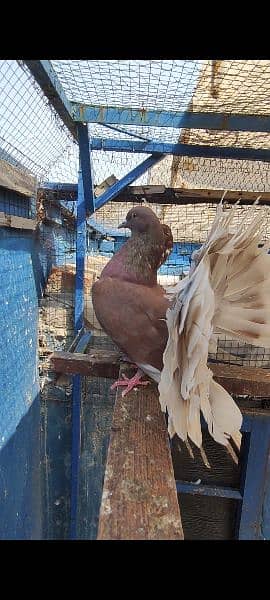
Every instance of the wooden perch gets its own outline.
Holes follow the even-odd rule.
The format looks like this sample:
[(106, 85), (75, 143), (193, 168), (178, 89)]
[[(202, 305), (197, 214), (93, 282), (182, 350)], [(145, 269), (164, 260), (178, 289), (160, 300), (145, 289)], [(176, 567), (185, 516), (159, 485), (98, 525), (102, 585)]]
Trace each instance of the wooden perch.
[(214, 375), (214, 379), (227, 390), (230, 394), (237, 395), (246, 395), (260, 397), (270, 397), (270, 370), (254, 367), (244, 367), (227, 364), (222, 364), (208, 363), (209, 368), (211, 369)]
[(36, 194), (37, 186), (37, 182), (36, 178), (4, 160), (0, 159), (0, 185), (8, 189), (13, 190), (19, 193), (28, 197), (34, 197)]
[[(219, 383), (230, 393), (236, 395), (246, 395), (260, 397), (270, 397), (270, 371), (267, 369), (263, 369), (255, 367), (244, 367), (226, 364), (207, 363), (214, 375), (214, 379)], [(73, 374), (89, 375), (103, 377), (118, 377), (119, 362), (121, 358), (121, 354), (114, 351), (94, 350), (88, 354), (83, 354), (79, 353), (75, 355), (67, 352), (55, 352), (51, 357), (51, 361), (52, 369), (58, 372)]]
[[(122, 388), (117, 392), (105, 476), (99, 521), (98, 540), (180, 540), (184, 539), (179, 508), (167, 429), (164, 416), (161, 411), (156, 386), (151, 384), (136, 391), (132, 390), (126, 397), (122, 398)], [(126, 365), (120, 368), (120, 374), (132, 375), (132, 369)]]
[(37, 221), (34, 219), (32, 219), (21, 217), (9, 215), (3, 212), (0, 212), (0, 227), (7, 227), (19, 229), (34, 230), (36, 230), (35, 229), (37, 225)]
[(55, 352), (50, 359), (52, 369), (57, 372), (73, 375), (78, 374), (99, 377), (115, 378), (118, 376), (121, 354), (114, 351), (106, 351), (93, 348), (88, 354), (68, 352)]
[[(195, 189), (179, 187), (166, 187), (162, 185), (147, 185), (145, 186), (128, 186), (123, 190), (113, 200), (113, 202), (140, 202), (145, 198), (149, 203), (162, 204), (184, 204), (205, 203), (210, 202), (219, 203), (224, 189)], [(48, 198), (77, 200), (77, 186), (71, 183), (69, 188), (54, 190), (42, 188), (42, 195)], [(234, 202), (241, 197), (241, 204), (252, 204), (258, 196), (259, 192), (249, 192), (238, 190), (240, 191), (228, 191), (225, 198), (225, 202)], [(95, 187), (95, 195), (98, 196), (117, 180), (113, 175), (99, 185)], [(261, 197), (260, 202), (261, 205), (270, 205), (270, 192), (260, 192)]]

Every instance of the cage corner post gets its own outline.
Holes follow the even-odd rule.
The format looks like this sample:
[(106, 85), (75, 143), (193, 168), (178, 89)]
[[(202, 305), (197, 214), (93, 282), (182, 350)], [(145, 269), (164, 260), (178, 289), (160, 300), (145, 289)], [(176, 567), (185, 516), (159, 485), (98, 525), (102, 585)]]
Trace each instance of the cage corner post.
[[(78, 136), (80, 157), (80, 161), (78, 177), (78, 193), (76, 227), (76, 265), (75, 288), (75, 299), (74, 316), (75, 336), (81, 330), (84, 324), (84, 278), (86, 247), (86, 220), (87, 214), (94, 212), (94, 196), (91, 165), (91, 160), (87, 125), (82, 124), (78, 124)], [(77, 517), (78, 507), (79, 485), (80, 454), (81, 444), (81, 375), (74, 375), (73, 380), (72, 407), (72, 437), (71, 460), (71, 510), (70, 539), (77, 539)]]

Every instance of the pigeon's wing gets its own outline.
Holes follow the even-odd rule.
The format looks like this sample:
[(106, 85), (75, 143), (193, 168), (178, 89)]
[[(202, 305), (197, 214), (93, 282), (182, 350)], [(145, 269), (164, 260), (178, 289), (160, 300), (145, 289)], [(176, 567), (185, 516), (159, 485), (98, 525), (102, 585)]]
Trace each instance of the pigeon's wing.
[(163, 231), (164, 237), (164, 251), (161, 258), (158, 268), (165, 262), (171, 253), (173, 249), (173, 237), (172, 232), (169, 226), (165, 224), (161, 225)]
[(252, 218), (249, 224), (244, 220), (235, 228), (231, 228), (236, 209), (224, 210), (220, 203), (213, 225), (206, 243), (193, 254), (193, 262), (189, 276), (177, 284), (174, 293), (170, 287), (169, 294), (172, 303), (166, 314), (169, 336), (163, 359), (164, 363), (159, 386), (161, 407), (164, 411), (167, 407), (169, 418), (169, 431), (172, 436), (176, 432), (184, 441), (188, 437), (200, 448), (202, 441), (200, 414), (202, 413), (208, 425), (210, 434), (217, 442), (226, 445), (230, 436), (240, 429), (242, 421), (241, 413), (232, 398), (220, 385), (213, 381), (212, 373), (207, 364), (209, 348), (213, 331), (219, 331), (237, 339), (247, 341), (252, 344), (270, 347), (270, 257), (265, 248), (258, 247), (265, 222), (265, 212), (263, 207), (250, 209)]
[(164, 290), (159, 286), (148, 287), (110, 277), (103, 277), (94, 284), (92, 292), (93, 304), (97, 318), (106, 332), (120, 348), (127, 354), (130, 359), (136, 363), (151, 365), (157, 369), (161, 370), (163, 364), (162, 359), (168, 336), (166, 321), (166, 311), (169, 305), (169, 301), (165, 296)]

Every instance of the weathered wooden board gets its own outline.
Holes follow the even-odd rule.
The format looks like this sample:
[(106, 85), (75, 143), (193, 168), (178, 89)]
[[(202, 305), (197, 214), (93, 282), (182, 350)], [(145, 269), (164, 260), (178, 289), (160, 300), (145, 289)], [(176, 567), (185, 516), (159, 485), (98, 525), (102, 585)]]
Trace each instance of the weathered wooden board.
[[(123, 398), (121, 387), (117, 393), (107, 461), (100, 514), (98, 536), (98, 540), (183, 540), (183, 534), (172, 463), (170, 448), (164, 415), (161, 411), (156, 386), (150, 385), (133, 391)], [(121, 373), (125, 372), (130, 377), (131, 370), (121, 366)]]
[[(213, 202), (219, 202), (224, 191), (225, 190), (176, 188), (166, 188), (165, 186), (153, 185), (148, 186), (129, 186), (114, 199), (114, 201), (121, 202), (127, 201), (134, 202), (134, 200), (139, 199), (144, 196), (148, 202), (159, 203), (179, 204)], [(232, 191), (228, 191), (225, 197), (226, 202), (235, 201), (241, 198), (241, 203), (252, 204), (260, 194), (261, 197), (260, 202), (262, 204), (270, 204), (270, 195), (268, 192), (258, 193), (254, 192)]]
[(247, 395), (261, 397), (270, 396), (270, 370), (253, 367), (244, 367), (232, 365), (219, 364), (209, 363), (209, 367), (213, 372), (215, 380), (226, 389), (229, 393), (237, 395)]
[(37, 221), (34, 219), (30, 219), (22, 217), (15, 216), (9, 215), (3, 212), (0, 212), (0, 226), (3, 227), (9, 227), (18, 229), (35, 230), (35, 229), (37, 225)]
[(37, 182), (36, 178), (25, 172), (24, 172), (17, 167), (1, 159), (0, 160), (0, 186), (13, 190), (21, 194), (25, 195), (29, 197), (34, 197), (36, 193), (37, 187)]
[[(176, 188), (167, 188), (162, 185), (151, 185), (147, 186), (127, 186), (118, 196), (113, 199), (114, 202), (141, 202), (144, 197), (149, 203), (176, 204), (198, 203), (213, 202), (219, 202), (224, 191), (223, 189), (219, 190), (207, 189), (193, 189), (174, 187)], [(256, 192), (228, 191), (224, 200), (234, 202), (240, 198), (242, 204), (252, 204), (260, 194), (260, 204), (270, 204), (270, 192)], [(70, 190), (54, 190), (56, 191), (42, 189), (43, 196), (52, 197), (60, 199), (67, 196), (71, 199), (77, 200), (77, 192), (71, 184)], [(106, 189), (106, 182), (110, 183), (110, 186), (113, 182), (113, 176), (95, 188), (96, 197)]]
[(59, 373), (72, 374), (78, 374), (91, 376), (115, 378), (118, 376), (120, 359), (121, 356), (119, 352), (95, 349), (88, 354), (63, 352), (55, 352), (50, 359), (52, 369)]
[[(208, 366), (213, 372), (215, 380), (223, 386), (229, 393), (237, 395), (246, 395), (260, 397), (270, 397), (270, 371), (266, 369), (244, 367), (232, 365), (209, 363)], [(88, 354), (84, 354), (78, 353), (75, 355), (71, 353), (61, 352), (54, 353), (51, 357), (51, 364), (53, 369), (57, 372), (73, 374), (92, 375), (103, 377), (117, 377), (121, 354), (113, 351), (96, 350)]]

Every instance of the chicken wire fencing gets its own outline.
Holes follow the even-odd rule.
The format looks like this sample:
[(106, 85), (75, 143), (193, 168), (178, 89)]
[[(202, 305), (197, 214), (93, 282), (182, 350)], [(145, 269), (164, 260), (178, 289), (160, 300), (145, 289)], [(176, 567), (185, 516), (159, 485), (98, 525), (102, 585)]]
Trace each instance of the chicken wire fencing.
[[(0, 159), (12, 164), (24, 172), (34, 175), (37, 181), (37, 185), (48, 182), (78, 183), (79, 156), (78, 144), (60, 118), (48, 100), (23, 61), (7, 60), (0, 60)], [(126, 153), (121, 154), (114, 152), (107, 153), (93, 151), (92, 156), (93, 178), (94, 184), (98, 184), (105, 180), (108, 175), (108, 169), (112, 164), (114, 175), (119, 178), (123, 176), (142, 161), (145, 155)], [(137, 180), (142, 184), (147, 183), (147, 173)]]
[[(100, 105), (161, 110), (183, 111), (269, 114), (270, 61), (214, 61), (210, 60), (154, 61), (69, 61), (53, 60), (51, 63), (69, 101)], [(0, 158), (35, 176), (38, 186), (47, 182), (77, 183), (79, 162), (78, 145), (36, 82), (24, 61), (2, 60), (0, 64)], [(50, 353), (55, 350), (67, 350), (74, 336), (75, 240), (76, 203), (66, 200), (48, 203), (39, 191), (37, 208), (39, 256), (43, 279), (43, 294), (40, 304), (40, 372), (42, 380), (50, 379), (49, 362)], [(258, 191), (269, 191), (269, 164), (260, 162), (169, 156), (133, 183), (184, 187)], [(165, 284), (174, 282), (189, 271), (192, 252), (205, 240), (215, 214), (216, 207), (214, 203), (205, 202), (200, 204), (174, 205), (151, 204), (161, 221), (171, 226), (174, 238), (174, 251), (159, 271), (159, 281)], [(87, 251), (85, 271), (85, 321), (97, 337), (102, 337), (103, 333), (94, 315), (91, 300), (91, 286), (104, 265), (125, 240), (125, 234), (115, 235), (115, 230), (133, 203), (110, 202), (94, 214), (87, 227)], [(140, 139), (198, 144), (270, 148), (270, 138), (268, 133), (178, 129), (173, 127), (121, 126), (121, 131), (91, 122), (88, 126), (89, 136), (116, 139)], [(93, 182), (96, 186), (112, 175), (119, 179), (143, 160), (147, 155), (99, 151), (92, 151)], [(213, 359), (241, 365), (269, 367), (269, 351), (219, 337), (218, 350)], [(25, 216), (34, 216), (34, 204), (29, 203), (29, 214), (19, 213), (7, 196), (3, 212)], [(239, 218), (247, 208), (238, 207)]]
[[(48, 389), (55, 384), (55, 374), (50, 371), (50, 356), (53, 351), (68, 349), (75, 336), (74, 327), (75, 275), (75, 203), (69, 202), (69, 209), (57, 204), (58, 216), (54, 213), (54, 218), (50, 218), (48, 209), (39, 226), (41, 254), (46, 260), (46, 281), (40, 305), (39, 334), (39, 360), (42, 389)], [(118, 224), (123, 221), (128, 211), (134, 206), (143, 202), (124, 202), (112, 201), (98, 210), (87, 222), (87, 246), (84, 281), (84, 317), (86, 327), (93, 332), (92, 343), (106, 344), (106, 335), (100, 326), (94, 314), (91, 297), (92, 286), (109, 260), (126, 241), (129, 234), (126, 230), (117, 230)], [(188, 274), (191, 263), (191, 255), (206, 239), (216, 213), (216, 202), (206, 202), (181, 205), (174, 204), (170, 205), (156, 204), (149, 204), (161, 221), (171, 227), (174, 240), (173, 251), (158, 272), (158, 280), (161, 285), (171, 285)], [(253, 346), (219, 334), (217, 338), (217, 351), (208, 355), (211, 360), (237, 365), (270, 368), (270, 349)], [(238, 205), (235, 224), (240, 222), (245, 215), (247, 224), (250, 220), (249, 206)], [(269, 240), (270, 228), (270, 208), (266, 207), (267, 214), (265, 231), (261, 243)], [(69, 383), (69, 378), (58, 378), (58, 385)], [(230, 202), (225, 205), (230, 209)], [(262, 210), (258, 205), (256, 211)]]
[[(144, 61), (128, 60), (124, 61), (52, 60), (51, 64), (69, 101), (102, 106), (117, 106), (148, 110), (169, 111), (176, 116), (179, 111), (236, 113), (267, 116), (270, 112), (270, 61), (260, 60), (235, 61), (199, 60), (156, 60)], [(38, 184), (45, 181), (77, 182), (79, 155), (77, 142), (64, 124), (35, 80), (25, 61), (0, 60), (0, 158), (36, 176)], [(163, 185), (257, 191), (269, 191), (269, 165), (261, 161), (254, 161), (183, 157), (167, 157), (148, 174), (144, 174), (137, 182), (141, 184), (162, 182)], [(89, 137), (145, 140), (204, 145), (214, 145), (266, 149), (270, 148), (270, 133), (254, 132), (235, 132), (167, 127), (166, 120), (162, 127), (139, 125), (106, 126), (96, 123), (88, 123)], [(92, 156), (94, 184), (98, 184), (106, 179), (110, 165), (118, 179), (142, 161), (146, 155), (139, 154), (93, 151)]]
[[(160, 268), (158, 272), (158, 280), (160, 284), (166, 286), (177, 282), (181, 278), (187, 275), (190, 269), (192, 253), (206, 240), (216, 213), (217, 204), (212, 202), (202, 202), (182, 205), (176, 204), (165, 205), (161, 204), (149, 204), (162, 222), (170, 226), (173, 234), (174, 242), (173, 251), (164, 264)], [(118, 224), (123, 221), (127, 213), (132, 207), (142, 203), (137, 201), (135, 202), (110, 202), (95, 213), (95, 223), (92, 222), (93, 229), (88, 234), (90, 240), (88, 244), (89, 262), (97, 253), (101, 269), (126, 240), (123, 233), (114, 237), (113, 234)], [(270, 368), (270, 349), (258, 347), (242, 342), (221, 334), (213, 334), (217, 344), (217, 351), (209, 354), (209, 359), (216, 362), (220, 362), (244, 366)], [(239, 205), (236, 214), (233, 225), (238, 226), (244, 217), (247, 225), (250, 221), (252, 216), (249, 205)], [(85, 297), (86, 311), (88, 326), (99, 328), (94, 316), (90, 295), (87, 293)], [(268, 251), (270, 228), (270, 207), (264, 207), (266, 211), (266, 225), (261, 243), (265, 245), (265, 251)], [(97, 241), (96, 236), (102, 235), (96, 232), (108, 230), (108, 235)], [(231, 206), (229, 202), (224, 204), (229, 211)], [(100, 328), (99, 335), (105, 335)], [(261, 207), (257, 206), (255, 210), (260, 211)], [(268, 245), (264, 243), (268, 241)]]

